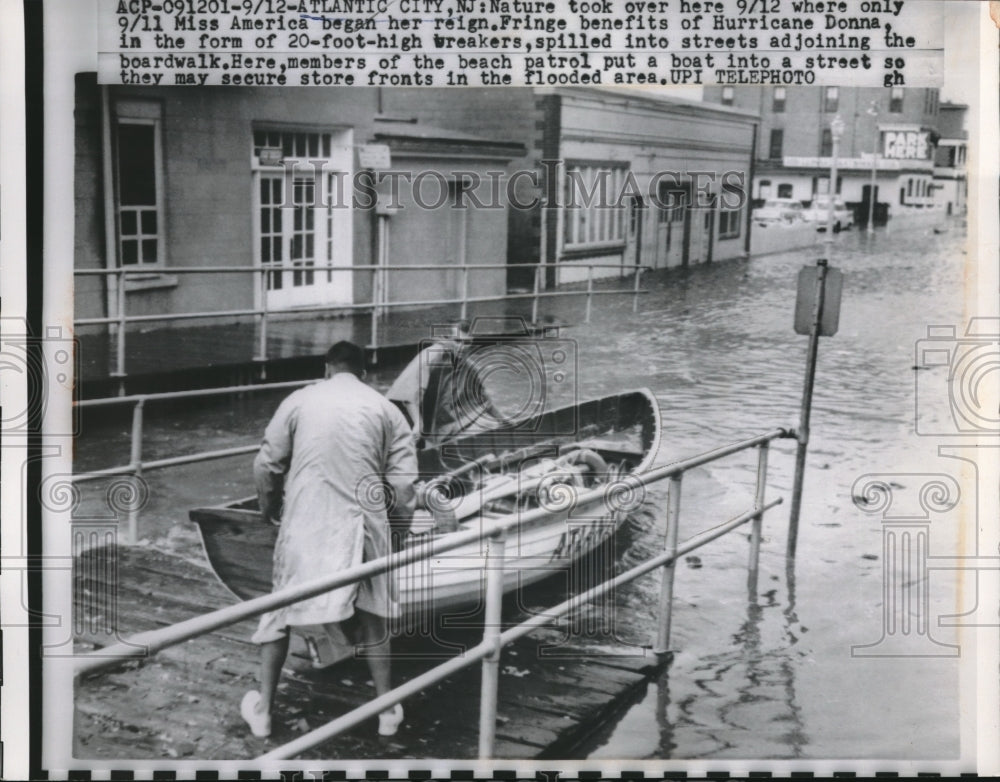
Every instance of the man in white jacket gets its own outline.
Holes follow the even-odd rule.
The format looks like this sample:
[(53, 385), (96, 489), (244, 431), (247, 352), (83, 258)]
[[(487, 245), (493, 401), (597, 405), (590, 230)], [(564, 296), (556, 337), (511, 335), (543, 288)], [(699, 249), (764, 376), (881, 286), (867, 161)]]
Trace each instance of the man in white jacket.
[[(414, 482), (417, 468), (412, 434), (401, 412), (387, 399), (362, 382), (366, 364), (363, 349), (349, 342), (338, 342), (326, 354), (326, 380), (298, 390), (285, 399), (266, 428), (263, 443), (253, 466), (262, 515), (281, 525), (274, 553), (273, 582), (275, 591), (351, 568), (389, 554), (389, 517), (407, 524), (414, 510)], [(260, 691), (247, 692), (240, 710), (256, 736), (269, 736), (276, 688), (289, 647), (289, 627), (343, 622), (357, 613), (371, 673), (379, 696), (391, 689), (387, 620), (398, 614), (393, 574), (382, 574), (261, 615), (254, 641), (261, 645)], [(400, 705), (380, 715), (380, 734), (393, 735), (403, 718)], [(382, 498), (383, 481), (390, 486), (390, 506), (371, 498)]]

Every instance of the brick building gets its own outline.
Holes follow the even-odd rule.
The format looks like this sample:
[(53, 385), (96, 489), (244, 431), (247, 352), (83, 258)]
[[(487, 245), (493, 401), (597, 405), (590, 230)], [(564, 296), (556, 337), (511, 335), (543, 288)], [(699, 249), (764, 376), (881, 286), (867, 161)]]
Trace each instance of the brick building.
[(935, 150), (941, 135), (942, 109), (937, 88), (788, 87), (732, 87), (713, 86), (704, 88), (705, 100), (757, 112), (761, 119), (756, 155), (753, 199), (788, 197), (810, 202), (815, 195), (827, 192), (833, 146), (832, 120), (838, 116), (844, 125), (839, 143), (837, 191), (854, 210), (859, 223), (867, 222), (873, 163), (876, 167), (876, 223), (884, 223), (888, 218), (942, 206), (935, 195)]

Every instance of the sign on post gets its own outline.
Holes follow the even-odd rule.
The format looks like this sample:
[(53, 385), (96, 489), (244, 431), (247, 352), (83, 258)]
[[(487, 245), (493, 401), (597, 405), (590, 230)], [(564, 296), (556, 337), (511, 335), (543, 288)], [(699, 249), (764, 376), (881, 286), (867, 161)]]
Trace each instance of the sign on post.
[(359, 152), (359, 164), (360, 168), (376, 171), (382, 171), (391, 168), (391, 153), (388, 145), (380, 144), (368, 144), (360, 147)]
[[(794, 319), (794, 329), (797, 334), (810, 335), (812, 328), (816, 302), (818, 268), (814, 266), (805, 266), (799, 271), (797, 295)], [(843, 278), (842, 272), (838, 269), (830, 267), (826, 270), (823, 308), (819, 332), (819, 336), (832, 336), (838, 332)]]

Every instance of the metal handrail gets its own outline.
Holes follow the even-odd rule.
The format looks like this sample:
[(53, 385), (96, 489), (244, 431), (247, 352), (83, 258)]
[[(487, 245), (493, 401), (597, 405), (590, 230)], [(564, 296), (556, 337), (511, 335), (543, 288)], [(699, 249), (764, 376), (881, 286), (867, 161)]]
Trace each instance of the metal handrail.
[[(487, 622), (482, 643), (323, 726), (264, 755), (260, 759), (284, 758), (297, 754), (370, 717), (435, 682), (482, 659), (483, 683), (480, 704), (480, 757), (491, 757), (494, 750), (499, 658), (502, 647), (578, 607), (586, 601), (661, 567), (663, 588), (654, 651), (660, 655), (668, 651), (672, 605), (673, 569), (679, 557), (750, 521), (755, 523), (751, 539), (748, 587), (755, 594), (760, 525), (764, 513), (782, 502), (781, 498), (764, 503), (768, 443), (775, 439), (794, 437), (794, 432), (778, 429), (642, 473), (625, 476), (621, 481), (577, 494), (574, 499), (577, 504), (600, 501), (613, 511), (614, 497), (668, 477), (670, 481), (665, 552), (545, 612), (497, 634), (498, 622)], [(503, 597), (504, 548), (506, 533), (546, 517), (550, 512), (543, 507), (531, 511), (515, 513), (491, 522), (482, 521), (479, 529), (453, 533), (350, 569), (205, 614), (162, 629), (141, 633), (107, 647), (78, 657), (75, 674), (79, 676), (114, 667), (130, 659), (144, 657), (171, 646), (258, 615), (455, 548), (488, 538), (486, 606), (487, 615), (498, 619)], [(681, 478), (687, 470), (751, 448), (759, 448), (757, 484), (753, 509), (677, 545)]]
[[(539, 299), (572, 296), (586, 296), (585, 323), (590, 321), (593, 296), (627, 294), (633, 295), (633, 311), (638, 311), (638, 296), (646, 292), (640, 289), (640, 276), (652, 267), (617, 263), (542, 262), (506, 264), (361, 264), (349, 266), (326, 264), (297, 267), (233, 266), (174, 267), (150, 269), (123, 267), (108, 269), (74, 269), (74, 275), (117, 278), (114, 296), (118, 313), (114, 316), (81, 318), (74, 320), (76, 326), (117, 326), (115, 337), (115, 377), (126, 378), (126, 332), (129, 323), (170, 322), (209, 319), (252, 317), (258, 319), (259, 329), (256, 361), (267, 361), (267, 320), (276, 314), (267, 308), (267, 281), (269, 275), (288, 271), (325, 272), (371, 272), (374, 277), (372, 301), (360, 303), (330, 303), (296, 308), (288, 312), (298, 315), (331, 311), (348, 312), (368, 311), (371, 316), (370, 348), (379, 348), (378, 323), (392, 308), (459, 305), (464, 318), (469, 304), (532, 299), (532, 319), (537, 320)], [(258, 278), (257, 286), (261, 301), (260, 306), (235, 309), (131, 315), (127, 313), (126, 283), (129, 277), (147, 277), (160, 274), (235, 274), (248, 273)], [(462, 272), (462, 296), (457, 298), (429, 299), (410, 301), (388, 301), (386, 293), (386, 276), (389, 272), (426, 271), (453, 270)], [(533, 290), (529, 293), (515, 293), (492, 296), (468, 296), (469, 271), (506, 269), (531, 267), (535, 270)], [(548, 268), (587, 268), (587, 284), (584, 290), (545, 290), (541, 282), (542, 272)], [(632, 289), (593, 290), (594, 269), (618, 269), (623, 277), (634, 274), (635, 282)]]

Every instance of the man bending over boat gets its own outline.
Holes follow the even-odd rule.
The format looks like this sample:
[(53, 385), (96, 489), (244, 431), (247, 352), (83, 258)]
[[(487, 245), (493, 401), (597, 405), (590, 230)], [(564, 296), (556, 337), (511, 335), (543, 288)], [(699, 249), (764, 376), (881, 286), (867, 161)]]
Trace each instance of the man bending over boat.
[[(326, 356), (326, 380), (294, 392), (282, 402), (266, 429), (262, 445), (253, 465), (262, 516), (281, 524), (272, 562), (275, 591), (343, 571), (389, 553), (389, 516), (397, 523), (408, 524), (414, 508), (415, 453), (412, 435), (402, 414), (392, 403), (362, 382), (365, 360), (363, 349), (344, 340), (332, 346)], [(398, 615), (394, 579), (385, 573), (261, 615), (253, 640), (261, 646), (260, 690), (246, 693), (240, 711), (256, 736), (269, 736), (276, 689), (288, 650), (290, 626), (338, 624), (357, 613), (370, 670), (379, 696), (391, 689), (387, 619)], [(372, 483), (384, 481), (392, 488), (393, 507), (385, 508), (363, 500)], [(380, 715), (379, 734), (393, 735), (403, 719), (402, 707), (398, 705)]]
[(470, 431), (490, 429), (504, 423), (505, 419), (495, 406), (486, 390), (476, 361), (470, 361), (471, 347), (470, 325), (468, 320), (460, 320), (450, 324), (450, 333), (442, 340), (424, 349), (409, 363), (386, 393), (386, 397), (397, 405), (406, 415), (416, 434), (426, 447), (433, 447), (448, 439)]

